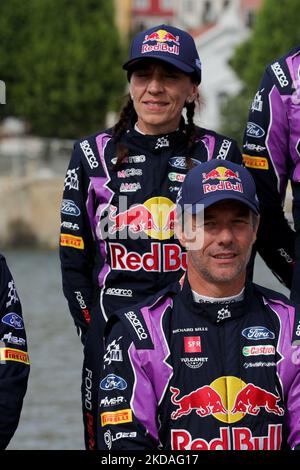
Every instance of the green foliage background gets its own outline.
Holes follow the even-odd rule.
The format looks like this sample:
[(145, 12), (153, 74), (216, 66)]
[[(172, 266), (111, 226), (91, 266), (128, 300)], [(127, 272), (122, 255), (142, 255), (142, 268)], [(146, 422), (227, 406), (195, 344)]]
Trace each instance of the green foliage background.
[(300, 0), (264, 0), (263, 6), (257, 15), (255, 25), (250, 38), (238, 46), (231, 61), (231, 65), (243, 84), (243, 88), (240, 94), (235, 97), (228, 98), (222, 107), (222, 123), (221, 128), (222, 132), (236, 139), (240, 144), (242, 141), (242, 137), (245, 125), (247, 121), (248, 109), (261, 80), (265, 66), (277, 58), (286, 54), (291, 48), (300, 44)]
[(44, 136), (76, 138), (94, 132), (104, 126), (107, 111), (115, 109), (119, 106), (118, 100), (124, 93), (127, 78), (121, 67), (124, 57), (124, 50), (121, 45), (117, 30), (114, 24), (113, 0), (1, 0), (0, 5), (0, 78), (6, 82), (6, 106), (2, 108), (6, 115), (12, 115), (26, 119), (30, 124), (32, 133)]

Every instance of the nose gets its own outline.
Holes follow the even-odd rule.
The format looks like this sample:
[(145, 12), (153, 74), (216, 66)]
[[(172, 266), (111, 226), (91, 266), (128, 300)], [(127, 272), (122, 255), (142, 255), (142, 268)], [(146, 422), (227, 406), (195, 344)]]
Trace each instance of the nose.
[(157, 73), (154, 73), (149, 81), (148, 86), (148, 92), (152, 94), (154, 94), (161, 93), (163, 90), (163, 81), (161, 75)]
[(230, 226), (226, 226), (228, 225), (221, 227), (218, 234), (218, 243), (221, 245), (225, 246), (229, 246), (232, 244), (234, 236), (233, 235), (232, 227), (229, 225)]

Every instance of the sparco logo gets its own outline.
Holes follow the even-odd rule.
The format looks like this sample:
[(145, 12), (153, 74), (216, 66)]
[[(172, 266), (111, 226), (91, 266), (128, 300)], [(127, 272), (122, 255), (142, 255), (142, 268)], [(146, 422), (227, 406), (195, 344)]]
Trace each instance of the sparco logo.
[(271, 67), (279, 83), (282, 88), (287, 86), (289, 83), (286, 76), (278, 62), (277, 62), (273, 64), (272, 65)]
[(79, 304), (81, 309), (86, 309), (87, 307), (80, 291), (75, 291), (76, 297), (77, 300)]
[(133, 327), (137, 335), (140, 340), (143, 340), (148, 338), (148, 336), (145, 331), (140, 321), (137, 317), (135, 313), (132, 311), (130, 311), (126, 313), (125, 316), (131, 324)]
[(108, 288), (106, 292), (106, 296), (107, 295), (126, 297), (132, 297), (132, 290), (128, 289), (114, 288)]
[(90, 146), (89, 142), (86, 140), (82, 142), (81, 141), (80, 146), (91, 168), (92, 169), (96, 168), (100, 165), (99, 164), (97, 161), (93, 151)]
[(219, 151), (219, 153), (216, 158), (219, 159), (226, 159), (226, 157), (230, 148), (231, 144), (230, 140), (224, 139), (222, 143), (221, 147)]

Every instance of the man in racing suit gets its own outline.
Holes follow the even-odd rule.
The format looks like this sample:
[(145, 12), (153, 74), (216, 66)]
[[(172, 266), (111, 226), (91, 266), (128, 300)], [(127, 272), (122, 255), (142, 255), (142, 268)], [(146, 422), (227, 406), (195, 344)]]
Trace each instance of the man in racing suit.
[[(197, 165), (212, 159), (228, 159), (241, 163), (242, 158), (235, 142), (212, 131), (196, 127), (193, 122), (194, 107), (201, 75), (200, 62), (192, 37), (185, 32), (165, 25), (161, 25), (140, 33), (134, 38), (129, 61), (123, 66), (128, 72), (131, 98), (121, 114), (121, 121), (113, 128), (76, 142), (65, 181), (64, 196), (61, 209), (61, 233), (60, 248), (64, 292), (71, 312), (85, 348), (84, 355), (82, 398), (86, 445), (90, 449), (95, 448), (95, 439), (100, 367), (100, 359), (103, 355), (101, 339), (105, 323), (110, 314), (118, 309), (138, 302), (179, 278), (185, 267), (185, 255), (174, 235), (175, 199), (190, 164)], [(177, 106), (179, 113), (173, 124), (173, 107), (165, 105), (175, 99), (183, 99), (178, 90), (183, 83), (190, 93)], [(181, 116), (184, 100), (187, 111), (187, 124)], [(141, 87), (144, 94), (144, 101), (139, 99)], [(127, 156), (121, 150), (121, 160), (119, 148), (127, 148)]]
[(246, 268), (257, 231), (259, 210), (253, 178), (246, 169), (227, 161), (220, 163), (211, 161), (191, 170), (187, 176), (178, 199), (178, 207), (192, 215), (192, 227), (197, 238), (192, 238), (184, 220), (183, 230), (178, 220), (176, 230), (182, 243), (187, 249), (187, 274), (180, 288), (179, 283), (166, 288), (155, 296), (135, 306), (117, 312), (108, 322), (106, 328), (106, 348), (100, 385), (100, 409), (99, 448), (113, 451), (118, 450), (276, 450), (288, 447), (294, 448), (300, 444), (300, 347), (300, 316), (293, 304), (282, 295), (259, 286), (246, 279)]
[(26, 336), (22, 314), (21, 306), (12, 276), (8, 268), (4, 257), (0, 254), (0, 449), (5, 449), (9, 443), (17, 427), (19, 420), (24, 396), (26, 392), (29, 372), (29, 360), (27, 351)]
[[(245, 130), (243, 150), (244, 163), (255, 179), (261, 210), (261, 220), (257, 240), (257, 250), (274, 273), (291, 291), (291, 298), (300, 303), (300, 169), (300, 45), (290, 51), (287, 55), (275, 61), (267, 67), (251, 106), (249, 114), (249, 121)], [(290, 226), (285, 217), (283, 208), (289, 179), (291, 183), (293, 198), (293, 216), (295, 232)]]

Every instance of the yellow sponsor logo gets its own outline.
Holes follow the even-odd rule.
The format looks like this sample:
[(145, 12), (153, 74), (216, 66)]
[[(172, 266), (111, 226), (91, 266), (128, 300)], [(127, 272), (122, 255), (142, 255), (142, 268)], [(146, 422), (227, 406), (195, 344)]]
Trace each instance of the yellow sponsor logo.
[(269, 164), (267, 158), (263, 157), (257, 157), (244, 154), (243, 155), (243, 160), (246, 167), (256, 169), (268, 170), (269, 168)]
[(60, 239), (60, 244), (61, 246), (65, 246), (72, 247), (78, 249), (84, 249), (84, 242), (82, 238), (82, 237), (73, 236), (68, 234), (61, 234)]
[(102, 427), (109, 424), (112, 425), (125, 423), (132, 422), (132, 410), (130, 409), (126, 409), (124, 410), (120, 410), (113, 412), (106, 412), (101, 414), (101, 423)]
[(16, 349), (10, 348), (0, 348), (0, 361), (11, 361), (20, 362), (24, 364), (30, 364), (29, 359), (28, 353)]

